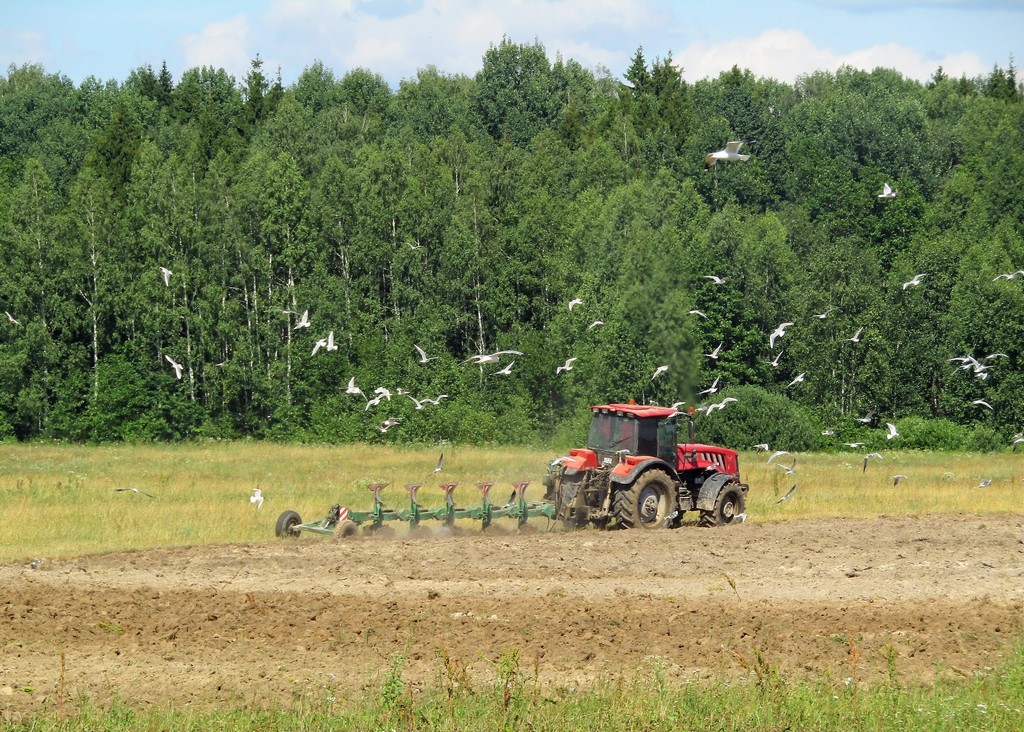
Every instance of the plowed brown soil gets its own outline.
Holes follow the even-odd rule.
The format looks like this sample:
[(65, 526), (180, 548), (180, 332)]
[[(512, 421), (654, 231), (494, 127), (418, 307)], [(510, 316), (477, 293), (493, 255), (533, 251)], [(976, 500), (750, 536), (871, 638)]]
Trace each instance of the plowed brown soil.
[(344, 540), (313, 536), (254, 544), (127, 552), (0, 567), (0, 709), (8, 720), (70, 707), (84, 697), (101, 706), (116, 697), (138, 706), (211, 708), (235, 705), (284, 706), (377, 697), (394, 654), (403, 654), (403, 678), (413, 685), (433, 685), (443, 676), (441, 654), (467, 684), (490, 684), (502, 654), (518, 648), (522, 671), (553, 692), (625, 675), (650, 674), (656, 663), (666, 675), (704, 678), (752, 673), (756, 656), (786, 677), (876, 678), (894, 669), (904, 683), (931, 682), (938, 675), (972, 675), (994, 665), (1019, 642), (1024, 621), (1024, 521), (1020, 517), (932, 516), (919, 518), (798, 521), (665, 531), (479, 534), (426, 538), (357, 537)]

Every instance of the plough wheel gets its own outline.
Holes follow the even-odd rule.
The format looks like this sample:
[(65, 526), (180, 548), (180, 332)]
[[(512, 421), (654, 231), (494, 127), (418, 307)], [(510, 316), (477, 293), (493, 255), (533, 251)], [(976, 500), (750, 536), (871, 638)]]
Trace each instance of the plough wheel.
[(282, 538), (297, 538), (300, 532), (295, 528), (302, 523), (300, 515), (296, 511), (289, 510), (283, 512), (278, 518), (275, 529), (276, 536)]
[(358, 532), (358, 526), (353, 522), (349, 520), (339, 522), (335, 527), (334, 532), (334, 538), (347, 538), (356, 535)]

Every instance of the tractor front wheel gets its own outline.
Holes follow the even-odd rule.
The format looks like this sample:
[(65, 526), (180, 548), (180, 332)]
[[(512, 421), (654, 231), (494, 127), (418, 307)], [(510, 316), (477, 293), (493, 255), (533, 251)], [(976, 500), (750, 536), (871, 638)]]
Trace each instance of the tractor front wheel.
[(296, 527), (302, 523), (300, 515), (296, 511), (289, 510), (282, 513), (277, 520), (275, 531), (278, 538), (297, 538), (300, 532)]
[(728, 483), (723, 486), (718, 495), (713, 510), (700, 512), (700, 525), (706, 527), (719, 526), (743, 521), (745, 507), (745, 498), (743, 492), (736, 483)]
[(613, 504), (613, 511), (620, 528), (642, 528), (646, 529), (665, 528), (670, 524), (669, 517), (674, 513), (675, 491), (673, 482), (667, 473), (661, 470), (650, 470), (638, 478), (632, 485), (617, 492)]

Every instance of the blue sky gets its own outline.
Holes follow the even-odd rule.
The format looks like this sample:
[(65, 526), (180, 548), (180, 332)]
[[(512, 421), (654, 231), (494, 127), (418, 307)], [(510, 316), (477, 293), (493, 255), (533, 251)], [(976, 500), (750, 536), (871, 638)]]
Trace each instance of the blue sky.
[(176, 81), (186, 69), (204, 66), (221, 67), (241, 81), (258, 53), (264, 62), (264, 72), (290, 85), (313, 62), (320, 61), (339, 77), (359, 66), (381, 74), (393, 88), (429, 64), (448, 74), (476, 74), (486, 50), (506, 36), (518, 44), (540, 41), (553, 61), (557, 54), (621, 78), (638, 46), (649, 61), (670, 53), (688, 81), (715, 76), (734, 65), (791, 84), (799, 75), (848, 65), (859, 68), (892, 67), (910, 78), (926, 81), (940, 65), (951, 76), (988, 74), (995, 65), (1019, 67), (1024, 53), (1024, 0), (741, 0), (737, 2), (642, 0), (515, 0), (500, 3), (482, 0), (168, 0), (158, 3), (99, 0), (0, 0), (0, 75), (6, 76), (10, 65), (39, 64), (49, 73), (62, 73), (79, 85), (86, 77), (122, 81), (138, 66), (149, 65), (158, 71), (164, 61)]

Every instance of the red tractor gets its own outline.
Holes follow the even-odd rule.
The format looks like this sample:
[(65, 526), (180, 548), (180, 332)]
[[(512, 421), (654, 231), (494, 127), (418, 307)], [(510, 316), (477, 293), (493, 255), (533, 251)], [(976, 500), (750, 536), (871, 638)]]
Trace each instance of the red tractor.
[[(726, 448), (695, 443), (692, 416), (667, 407), (626, 404), (610, 404), (592, 407), (593, 416), (586, 448), (572, 449), (568, 454), (553, 461), (545, 478), (546, 499), (556, 504), (556, 516), (569, 526), (582, 527), (590, 523), (602, 528), (613, 524), (620, 528), (672, 528), (680, 526), (684, 512), (698, 510), (700, 526), (717, 526), (742, 521), (749, 486), (740, 482), (737, 451)], [(688, 443), (677, 444), (677, 421), (680, 417), (687, 421)]]

